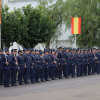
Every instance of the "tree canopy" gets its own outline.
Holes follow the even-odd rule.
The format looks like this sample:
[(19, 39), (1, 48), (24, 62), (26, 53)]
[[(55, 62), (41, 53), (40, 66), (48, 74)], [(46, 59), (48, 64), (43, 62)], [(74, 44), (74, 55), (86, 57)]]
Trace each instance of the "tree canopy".
[[(35, 8), (34, 8), (30, 5), (25, 6), (27, 7), (23, 7), (20, 9), (15, 9), (14, 11), (10, 12), (9, 13), (9, 9), (6, 5), (5, 8), (2, 8), (2, 45), (9, 47), (11, 43), (15, 42), (14, 41), (20, 44), (24, 47), (33, 47), (39, 43), (46, 43), (46, 44), (48, 48), (50, 44), (50, 40), (53, 38), (58, 38), (56, 37), (62, 34), (56, 34), (56, 30), (60, 31), (60, 24), (61, 26), (64, 22), (66, 25), (66, 29), (71, 28), (71, 17), (81, 17), (82, 19), (82, 24), (81, 35), (77, 35), (77, 45), (82, 48), (83, 47), (93, 47), (95, 46), (100, 47), (100, 5), (100, 0), (57, 0), (54, 4), (53, 0), (40, 0), (40, 4)], [(73, 40), (74, 36), (75, 35), (71, 35), (70, 39)]]
[(100, 47), (100, 0), (66, 0), (64, 4), (64, 11), (63, 15), (65, 19), (66, 23), (66, 24), (69, 28), (71, 25), (71, 17), (81, 17), (82, 19), (82, 28), (80, 37), (78, 34), (77, 37), (77, 43), (79, 47), (93, 47), (95, 46)]
[(28, 47), (32, 48), (38, 44), (39, 43), (43, 43), (47, 42), (48, 39), (52, 36), (55, 31), (54, 25), (55, 25), (54, 21), (52, 21), (51, 17), (48, 15), (44, 16), (46, 15), (42, 14), (41, 10), (37, 9), (38, 8), (34, 8), (30, 5), (25, 6), (27, 7), (22, 7), (22, 9), (15, 9), (14, 11), (10, 12), (9, 13), (9, 9), (6, 5), (5, 8), (2, 8), (2, 46), (4, 46), (9, 47), (11, 43), (16, 42), (20, 44), (24, 47)]

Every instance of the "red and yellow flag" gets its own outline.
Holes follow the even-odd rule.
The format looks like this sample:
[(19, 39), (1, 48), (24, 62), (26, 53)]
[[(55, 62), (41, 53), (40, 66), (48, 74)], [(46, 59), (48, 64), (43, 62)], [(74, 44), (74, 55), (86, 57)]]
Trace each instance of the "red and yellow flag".
[(0, 1), (0, 25), (1, 23), (1, 0)]
[(71, 22), (71, 33), (74, 34), (81, 34), (81, 17), (72, 17)]

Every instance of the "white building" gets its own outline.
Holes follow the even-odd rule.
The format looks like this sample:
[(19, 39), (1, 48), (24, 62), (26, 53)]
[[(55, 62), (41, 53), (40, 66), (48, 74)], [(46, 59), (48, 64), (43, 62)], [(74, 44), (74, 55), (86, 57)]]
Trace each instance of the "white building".
[[(61, 36), (58, 37), (60, 38), (56, 38), (58, 39), (54, 42), (50, 44), (51, 49), (52, 48), (56, 48), (60, 46), (65, 47), (75, 47), (75, 41), (74, 44), (71, 44), (70, 39), (69, 41), (69, 36), (71, 36), (71, 30), (66, 30), (66, 26), (63, 24), (61, 28)], [(30, 4), (34, 7), (36, 7), (38, 4), (38, 0), (2, 0), (3, 2), (3, 4), (7, 4), (10, 8), (10, 10), (14, 10), (14, 8), (22, 8), (20, 7), (25, 6), (29, 4)], [(36, 46), (36, 48), (40, 48), (43, 49), (44, 47), (43, 43), (42, 45), (40, 44)], [(18, 48), (18, 46), (17, 45), (13, 46)], [(53, 1), (56, 2), (56, 0)], [(16, 44), (15, 42), (14, 44)]]

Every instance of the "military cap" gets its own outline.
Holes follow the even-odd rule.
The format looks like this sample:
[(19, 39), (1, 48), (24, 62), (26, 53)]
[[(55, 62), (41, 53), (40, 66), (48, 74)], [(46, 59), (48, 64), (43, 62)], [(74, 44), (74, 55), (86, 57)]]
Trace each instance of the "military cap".
[(32, 47), (30, 50), (31, 52), (35, 50), (33, 49)]
[(13, 52), (17, 52), (17, 49), (13, 49)]
[(8, 47), (7, 49), (6, 47), (4, 51), (6, 52), (9, 51)]
[(29, 50), (25, 48), (23, 50), (24, 52)]
[(22, 52), (22, 50), (18, 50), (18, 53)]

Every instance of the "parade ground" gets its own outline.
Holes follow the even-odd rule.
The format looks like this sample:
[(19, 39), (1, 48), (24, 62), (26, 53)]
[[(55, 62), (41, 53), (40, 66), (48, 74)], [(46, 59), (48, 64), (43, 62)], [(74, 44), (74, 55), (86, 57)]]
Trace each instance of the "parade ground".
[(59, 80), (59, 79), (51, 81), (35, 84), (31, 84), (19, 86), (7, 88), (5, 88), (2, 86), (0, 86), (0, 100), (100, 100), (100, 75), (91, 75), (93, 76), (88, 76), (76, 78), (63, 79)]

